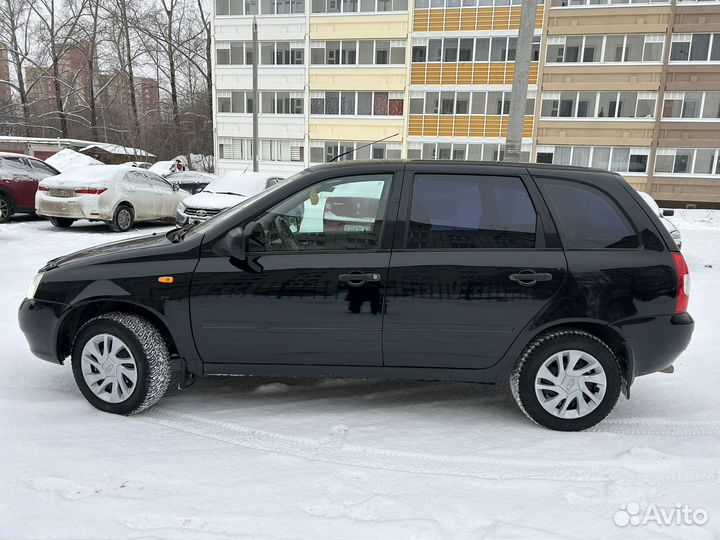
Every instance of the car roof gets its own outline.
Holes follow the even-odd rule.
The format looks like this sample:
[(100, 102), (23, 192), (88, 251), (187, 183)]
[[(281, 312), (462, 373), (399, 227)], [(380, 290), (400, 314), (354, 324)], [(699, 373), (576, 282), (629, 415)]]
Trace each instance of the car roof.
[(32, 156), (27, 155), (19, 153), (0, 151), (0, 158), (5, 157), (22, 157), (34, 159), (39, 159)]
[(486, 161), (444, 160), (398, 159), (386, 159), (384, 160), (346, 160), (315, 165), (307, 169), (316, 171), (334, 168), (353, 167), (360, 165), (391, 165), (395, 166), (424, 165), (443, 167), (469, 167), (476, 166), (480, 167), (505, 168), (512, 170), (534, 170), (552, 172), (588, 172), (609, 174), (615, 176), (620, 176), (616, 173), (602, 169), (564, 165), (531, 163)]

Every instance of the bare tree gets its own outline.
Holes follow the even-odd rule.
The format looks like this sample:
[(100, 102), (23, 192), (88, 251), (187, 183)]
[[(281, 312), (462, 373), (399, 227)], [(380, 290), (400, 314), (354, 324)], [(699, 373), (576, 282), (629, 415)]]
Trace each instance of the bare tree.
[(0, 40), (4, 42), (10, 62), (14, 66), (15, 82), (8, 80), (1, 80), (0, 84), (7, 85), (16, 91), (19, 96), (23, 120), (23, 134), (27, 136), (31, 135), (31, 118), (30, 107), (24, 72), (30, 52), (27, 30), (31, 12), (28, 0), (1, 0), (0, 19)]

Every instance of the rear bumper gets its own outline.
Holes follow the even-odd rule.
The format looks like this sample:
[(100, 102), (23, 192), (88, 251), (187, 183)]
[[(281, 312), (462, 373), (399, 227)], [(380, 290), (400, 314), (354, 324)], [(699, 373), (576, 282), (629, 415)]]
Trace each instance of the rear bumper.
[(66, 304), (30, 299), (25, 298), (21, 303), (18, 314), (19, 325), (27, 340), (32, 353), (39, 358), (54, 363), (62, 363), (62, 359), (58, 358), (57, 345), (57, 336), (62, 316), (68, 307)]
[(673, 364), (676, 359), (688, 346), (694, 329), (694, 321), (688, 313), (644, 318), (628, 319), (615, 324), (623, 336), (630, 351), (631, 367), (628, 384), (635, 377), (652, 373), (662, 370)]
[(39, 191), (36, 200), (36, 211), (38, 215), (50, 217), (56, 217), (78, 219), (109, 220), (111, 218), (102, 206), (97, 195), (91, 195), (65, 198), (48, 196)]

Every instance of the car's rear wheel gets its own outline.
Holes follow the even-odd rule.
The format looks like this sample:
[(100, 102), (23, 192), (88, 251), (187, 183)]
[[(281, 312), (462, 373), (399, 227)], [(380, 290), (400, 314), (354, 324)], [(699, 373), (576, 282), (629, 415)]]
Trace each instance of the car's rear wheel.
[(13, 208), (12, 201), (7, 195), (0, 194), (0, 223), (8, 223), (13, 212)]
[(134, 224), (134, 211), (128, 204), (120, 204), (117, 208), (109, 227), (115, 232), (125, 232), (131, 229)]
[(171, 379), (171, 368), (170, 357), (166, 343), (157, 328), (146, 319), (133, 314), (114, 312), (95, 317), (83, 325), (74, 342), (72, 352), (72, 367), (75, 380), (84, 397), (95, 407), (106, 412), (125, 415), (137, 413), (152, 406), (167, 392)]
[(73, 224), (75, 220), (70, 218), (50, 217), (50, 221), (52, 225), (58, 228), (69, 228)]
[(620, 394), (622, 379), (617, 360), (611, 349), (601, 340), (589, 333), (573, 329), (558, 329), (540, 336), (527, 346), (511, 376), (510, 381), (514, 398), (521, 409), (533, 421), (546, 428), (563, 431), (579, 431), (587, 429), (602, 421), (613, 409)]

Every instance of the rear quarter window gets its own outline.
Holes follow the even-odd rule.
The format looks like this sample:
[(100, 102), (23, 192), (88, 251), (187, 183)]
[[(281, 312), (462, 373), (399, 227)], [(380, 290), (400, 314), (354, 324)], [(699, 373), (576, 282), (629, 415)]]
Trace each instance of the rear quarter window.
[(641, 247), (637, 232), (616, 202), (600, 189), (581, 182), (540, 178), (536, 179), (551, 210), (566, 249), (635, 249)]

